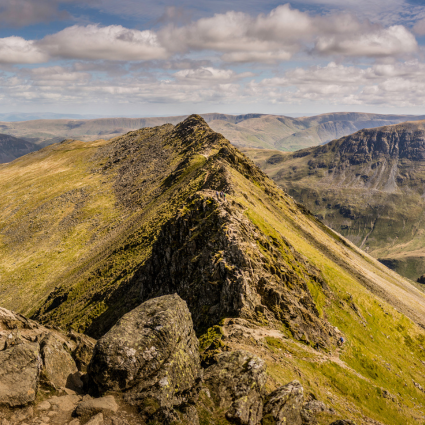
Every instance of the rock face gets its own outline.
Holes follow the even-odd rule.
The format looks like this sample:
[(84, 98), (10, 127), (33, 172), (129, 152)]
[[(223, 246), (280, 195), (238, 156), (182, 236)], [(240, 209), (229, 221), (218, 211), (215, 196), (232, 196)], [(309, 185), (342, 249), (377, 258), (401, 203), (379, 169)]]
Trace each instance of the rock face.
[(344, 236), (379, 260), (388, 267), (413, 280), (417, 280), (425, 269), (425, 263), (423, 251), (417, 248), (424, 246), (424, 226), (421, 221), (425, 210), (423, 191), (425, 151), (425, 120), (377, 128), (367, 128), (326, 144), (286, 155), (284, 160), (270, 171), (274, 180), (299, 202), (303, 204), (324, 223)]
[(267, 396), (264, 407), (264, 415), (262, 424), (267, 425), (271, 424), (276, 425), (285, 425), (289, 424), (294, 425), (302, 425), (301, 411), (303, 407), (304, 398), (302, 385), (298, 381), (294, 381), (277, 389)]
[(22, 342), (5, 350), (0, 353), (0, 405), (4, 405), (12, 407), (23, 406), (34, 401), (36, 397), (37, 392), (39, 371), (41, 366), (39, 348), (38, 344), (32, 343), (24, 343)]
[[(327, 286), (321, 277), (319, 271), (291, 246), (290, 242), (283, 237), (275, 240), (267, 237), (244, 216), (244, 208), (236, 203), (228, 204), (225, 200), (217, 198), (215, 191), (204, 190), (195, 195), (184, 212), (165, 224), (153, 248), (151, 257), (136, 275), (134, 279), (134, 294), (146, 299), (163, 294), (176, 292), (188, 303), (196, 329), (213, 326), (223, 317), (241, 317), (249, 319), (266, 319), (272, 322), (284, 322), (296, 338), (312, 344), (328, 345), (332, 342), (333, 331), (328, 322), (320, 316), (308, 287), (308, 280), (326, 290)], [(295, 265), (303, 270), (302, 278), (295, 270)], [(222, 153), (231, 157), (233, 152)], [(258, 247), (264, 247), (264, 252)]]
[(205, 381), (205, 385), (208, 389), (217, 407), (227, 409), (226, 418), (230, 421), (242, 425), (255, 425), (259, 423), (261, 419), (263, 411), (263, 400), (264, 386), (267, 380), (266, 369), (264, 361), (253, 355), (247, 352), (241, 351), (228, 352), (221, 353), (217, 358), (217, 363), (206, 369), (204, 377)]
[[(49, 329), (16, 313), (0, 308), (0, 406), (19, 407), (35, 401), (40, 386), (46, 386), (50, 389), (61, 389), (66, 388), (78, 391), (82, 386), (77, 366), (72, 357), (79, 345), (60, 331)], [(90, 339), (82, 336), (88, 346)]]
[(418, 283), (425, 284), (425, 274), (423, 275), (421, 275), (417, 280)]
[(40, 345), (44, 368), (43, 377), (47, 382), (55, 388), (58, 389), (66, 386), (70, 377), (78, 371), (76, 364), (68, 350), (64, 347), (64, 343), (57, 339), (54, 335), (50, 333), (43, 338)]
[(190, 313), (185, 302), (175, 294), (149, 300), (121, 318), (119, 322), (103, 337), (97, 342), (92, 360), (88, 369), (88, 373), (96, 389), (102, 392), (108, 391), (123, 392), (125, 400), (131, 404), (137, 405), (146, 418), (156, 418), (165, 422), (178, 417), (172, 408), (182, 404), (190, 391), (195, 387), (201, 371), (197, 339), (194, 332)]

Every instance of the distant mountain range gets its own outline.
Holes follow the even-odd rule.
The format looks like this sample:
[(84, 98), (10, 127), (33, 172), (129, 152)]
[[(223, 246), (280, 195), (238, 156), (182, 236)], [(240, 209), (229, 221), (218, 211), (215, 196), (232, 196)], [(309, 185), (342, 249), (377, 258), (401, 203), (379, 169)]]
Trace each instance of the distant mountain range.
[(420, 121), (363, 130), (321, 146), (306, 149), (293, 153), (265, 150), (244, 150), (250, 157), (281, 186), (298, 201), (302, 203), (329, 226), (339, 232), (357, 245), (401, 274), (415, 280), (425, 272), (425, 121)]
[(89, 119), (100, 118), (103, 116), (99, 115), (89, 114), (85, 115), (75, 114), (65, 114), (45, 112), (37, 113), (27, 113), (14, 112), (10, 113), (0, 113), (0, 121), (9, 122), (16, 122), (33, 120), (48, 119)]
[[(259, 114), (231, 115), (213, 113), (201, 115), (214, 131), (220, 132), (236, 146), (269, 149), (276, 149), (284, 151), (292, 151), (329, 142), (331, 140), (345, 136), (361, 129), (394, 124), (406, 121), (425, 119), (425, 116), (399, 115), (386, 115), (359, 113), (333, 113), (295, 118), (283, 116)], [(78, 139), (84, 141), (90, 141), (100, 138), (109, 139), (136, 129), (161, 125), (167, 123), (176, 124), (184, 120), (187, 116), (173, 116), (169, 117), (125, 118), (100, 118), (88, 120), (80, 119), (48, 119), (16, 122), (0, 122), (0, 132), (24, 139), (36, 144), (44, 146), (66, 139)]]
[(22, 156), (35, 151), (39, 150), (41, 147), (35, 144), (25, 140), (21, 139), (5, 134), (0, 134), (0, 163), (5, 163), (10, 162)]

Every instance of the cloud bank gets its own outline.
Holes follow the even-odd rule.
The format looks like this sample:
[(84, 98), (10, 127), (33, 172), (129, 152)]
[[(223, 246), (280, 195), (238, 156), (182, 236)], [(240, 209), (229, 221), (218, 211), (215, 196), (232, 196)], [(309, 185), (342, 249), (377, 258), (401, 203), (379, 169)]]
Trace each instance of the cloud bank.
[[(418, 51), (418, 44), (413, 34), (402, 25), (394, 25), (387, 27), (360, 20), (348, 13), (325, 16), (314, 16), (292, 8), (287, 4), (276, 8), (268, 14), (261, 14), (254, 17), (242, 12), (229, 12), (198, 20), (182, 26), (168, 25), (157, 31), (128, 29), (118, 25), (102, 26), (93, 24), (85, 26), (75, 25), (39, 40), (20, 40), (8, 38), (0, 39), (0, 62), (14, 64), (45, 62), (46, 58), (55, 59), (61, 58), (91, 60), (136, 61), (161, 60), (185, 54), (192, 54), (198, 52), (210, 52), (219, 56), (222, 61), (230, 63), (277, 63), (289, 60), (296, 54), (304, 52), (329, 56), (356, 57), (395, 57), (411, 55)], [(31, 59), (21, 53), (26, 49)], [(421, 24), (418, 24), (417, 31), (421, 31)]]

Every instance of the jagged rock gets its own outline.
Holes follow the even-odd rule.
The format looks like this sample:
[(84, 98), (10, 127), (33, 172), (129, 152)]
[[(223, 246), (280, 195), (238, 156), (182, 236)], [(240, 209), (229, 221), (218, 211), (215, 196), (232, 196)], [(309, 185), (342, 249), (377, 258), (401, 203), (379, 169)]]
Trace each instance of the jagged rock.
[(217, 406), (221, 408), (227, 409), (226, 418), (232, 422), (243, 425), (251, 425), (258, 424), (261, 419), (263, 407), (262, 399), (264, 386), (267, 380), (265, 361), (245, 351), (234, 351), (232, 352), (225, 352), (217, 356), (217, 363), (206, 369), (204, 376), (205, 384)]
[(349, 420), (338, 420), (333, 422), (329, 425), (356, 425), (355, 423)]
[(83, 399), (78, 405), (75, 412), (77, 416), (86, 417), (90, 417), (100, 413), (114, 413), (118, 410), (118, 406), (113, 396), (107, 396), (99, 398), (93, 398), (87, 395), (82, 398)]
[(263, 425), (267, 425), (271, 424), (276, 425), (285, 425), (289, 424), (294, 425), (302, 425), (301, 411), (304, 398), (302, 385), (298, 381), (294, 381), (277, 389), (268, 395), (265, 401), (264, 408), (264, 415), (262, 423)]
[(40, 361), (39, 345), (35, 343), (19, 343), (0, 352), (0, 405), (6, 405), (12, 407), (22, 406), (35, 401), (38, 382), (39, 372), (41, 366)]
[[(73, 376), (78, 370), (74, 361), (69, 352), (64, 347), (64, 343), (54, 336), (54, 335), (50, 333), (44, 337), (40, 344), (40, 349), (43, 362), (43, 366), (42, 375), (45, 382), (57, 389), (64, 387), (70, 384), (74, 384)], [(67, 382), (71, 379), (72, 383)]]
[(101, 392), (110, 391), (123, 392), (126, 401), (139, 407), (144, 416), (157, 418), (164, 423), (176, 419), (177, 415), (173, 410), (173, 405), (179, 405), (191, 397), (186, 393), (194, 387), (201, 372), (197, 338), (194, 332), (190, 313), (185, 302), (178, 295), (169, 295), (149, 300), (121, 318), (119, 322), (103, 337), (96, 344), (93, 357), (88, 369), (88, 373), (95, 387)]
[(79, 334), (73, 331), (69, 331), (68, 335), (77, 345), (75, 349), (73, 350), (72, 355), (77, 367), (80, 372), (87, 372), (87, 368), (93, 355), (93, 351), (95, 346), (96, 340), (85, 335)]
[(425, 274), (424, 274), (420, 276), (417, 280), (418, 283), (425, 284)]
[(60, 411), (66, 412), (74, 410), (81, 399), (81, 397), (77, 395), (66, 395), (59, 397), (55, 396), (49, 399), (50, 404), (54, 405)]
[(103, 415), (104, 414), (100, 413), (98, 414), (85, 424), (87, 425), (103, 425), (104, 421)]
[(333, 409), (328, 407), (324, 402), (314, 399), (304, 404), (301, 411), (302, 425), (313, 425), (317, 424), (316, 416), (321, 413), (333, 414), (335, 413)]

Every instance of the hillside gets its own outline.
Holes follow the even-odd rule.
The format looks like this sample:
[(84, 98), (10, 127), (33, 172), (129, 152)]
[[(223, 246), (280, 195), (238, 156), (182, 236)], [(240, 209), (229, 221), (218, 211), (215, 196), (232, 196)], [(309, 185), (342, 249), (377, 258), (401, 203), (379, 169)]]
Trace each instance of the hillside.
[(40, 147), (33, 143), (20, 139), (14, 137), (6, 134), (0, 134), (0, 163), (5, 163), (10, 162), (22, 156), (40, 149)]
[(403, 275), (415, 280), (425, 272), (425, 226), (423, 218), (425, 211), (424, 195), (425, 167), (425, 121), (421, 121), (361, 131), (323, 146), (307, 149), (291, 154), (284, 154), (274, 151), (246, 151), (248, 155), (280, 185), (328, 225), (366, 251)]
[[(340, 418), (349, 418), (363, 424), (414, 424), (425, 421), (425, 377), (423, 373), (425, 330), (425, 294), (325, 226), (280, 189), (248, 159), (219, 134), (212, 131), (200, 116), (191, 116), (180, 124), (141, 129), (108, 141), (81, 142), (69, 140), (48, 147), (0, 167), (0, 306), (26, 314), (43, 323), (81, 331), (98, 338), (111, 328), (120, 317), (148, 299), (176, 292), (187, 302), (200, 343), (203, 362), (210, 365), (218, 354), (242, 349), (261, 357), (267, 366), (267, 390), (271, 391), (295, 378), (300, 381), (309, 400), (318, 400), (333, 408), (318, 414), (318, 423), (324, 425)], [(209, 418), (204, 410), (199, 412), (205, 423), (221, 425), (230, 423), (219, 409)], [(336, 343), (342, 335), (346, 342), (341, 348)]]
[[(259, 114), (231, 115), (212, 113), (201, 115), (212, 129), (222, 134), (236, 146), (243, 147), (274, 149), (285, 151), (294, 151), (299, 149), (322, 144), (334, 139), (350, 134), (361, 129), (393, 124), (411, 120), (419, 120), (425, 117), (401, 115), (386, 115), (359, 113), (330, 113), (310, 117), (292, 118), (283, 116)], [(100, 138), (109, 139), (140, 128), (162, 125), (167, 123), (176, 124), (182, 121), (187, 116), (174, 116), (170, 117), (134, 118), (107, 118), (86, 120), (68, 119), (44, 120), (37, 120), (21, 122), (0, 122), (0, 130), (11, 135), (24, 138), (41, 146), (45, 146), (71, 138), (87, 141), (92, 141)]]

